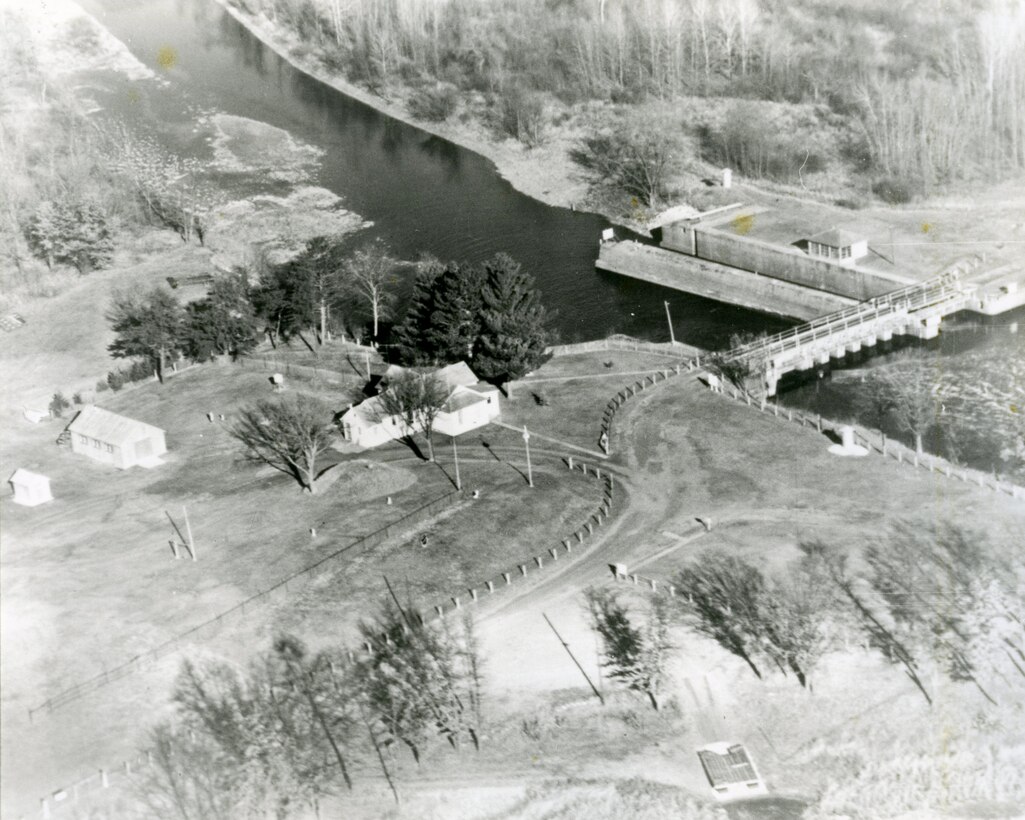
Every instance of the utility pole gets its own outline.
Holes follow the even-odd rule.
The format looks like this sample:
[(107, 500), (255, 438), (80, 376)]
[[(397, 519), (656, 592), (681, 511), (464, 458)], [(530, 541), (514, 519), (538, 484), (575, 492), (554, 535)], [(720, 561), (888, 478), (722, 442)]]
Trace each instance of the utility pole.
[(525, 445), (528, 476), (528, 483), (530, 487), (533, 487), (531, 463), (530, 458), (529, 443), (530, 435), (525, 425), (524, 426), (522, 435)]
[(455, 436), (452, 436), (452, 442), (454, 458), (455, 472), (455, 481), (457, 490), (461, 490), (461, 482), (459, 469), (457, 445)]
[(664, 305), (666, 313), (670, 337), (671, 343), (675, 345), (676, 341), (671, 317), (669, 307), (668, 301), (664, 301)]
[(581, 673), (595, 695), (604, 706), (605, 701), (603, 696), (587, 674), (568, 646), (556, 629), (546, 614), (542, 613), (543, 617), (575, 664)]
[(186, 507), (183, 506), (183, 511), (185, 520), (189, 551), (193, 561), (196, 561), (196, 554), (193, 537)]

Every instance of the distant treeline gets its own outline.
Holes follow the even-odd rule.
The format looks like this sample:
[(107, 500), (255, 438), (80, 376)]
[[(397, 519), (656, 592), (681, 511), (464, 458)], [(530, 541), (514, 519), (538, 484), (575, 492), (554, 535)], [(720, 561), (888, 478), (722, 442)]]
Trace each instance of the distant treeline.
[(497, 108), (533, 94), (568, 105), (595, 98), (635, 104), (692, 95), (819, 104), (858, 126), (846, 159), (875, 179), (892, 178), (892, 185), (927, 188), (963, 179), (991, 177), (1025, 167), (1025, 3), (1014, 0), (895, 2), (889, 0), (456, 0), (232, 0), (250, 12), (260, 12), (298, 32), (330, 66), (371, 87), (397, 82), (430, 88), (440, 81), (464, 92), (475, 90), (497, 97)]

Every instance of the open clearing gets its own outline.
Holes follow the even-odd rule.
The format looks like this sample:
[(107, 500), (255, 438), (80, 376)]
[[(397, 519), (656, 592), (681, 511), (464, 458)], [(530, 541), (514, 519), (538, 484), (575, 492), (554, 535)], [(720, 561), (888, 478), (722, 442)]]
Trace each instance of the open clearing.
[[(586, 586), (613, 583), (607, 566), (615, 561), (662, 583), (701, 548), (725, 549), (777, 570), (796, 554), (799, 541), (818, 536), (855, 551), (897, 519), (956, 521), (979, 531), (996, 550), (1013, 550), (1025, 540), (1025, 518), (1020, 502), (874, 457), (842, 460), (827, 454), (827, 437), (766, 416), (705, 390), (685, 375), (631, 398), (614, 420), (613, 456), (601, 465), (617, 475), (614, 516), (584, 549), (477, 605), (476, 616), (485, 659), (489, 723), (481, 753), (437, 751), (420, 770), (401, 758), (396, 763), (405, 800), (396, 817), (534, 817), (543, 808), (570, 818), (573, 799), (602, 818), (671, 811), (707, 793), (693, 747), (715, 739), (741, 739), (751, 748), (770, 783), (785, 793), (810, 795), (826, 787), (874, 745), (906, 757), (943, 754), (952, 736), (958, 754), (987, 744), (1022, 750), (1011, 721), (991, 720), (974, 689), (943, 685), (932, 711), (894, 668), (861, 649), (828, 657), (813, 676), (814, 695), (778, 674), (761, 683), (722, 650), (684, 629), (674, 629), (673, 680), (661, 716), (622, 694), (601, 708), (540, 615), (548, 614), (594, 680), (602, 680), (580, 593)], [(164, 467), (116, 473), (53, 446), (57, 424), (20, 428), (2, 456), (52, 476), (56, 502), (30, 511), (5, 503), (4, 593), (5, 747), (19, 749), (17, 760), (4, 754), (5, 778), (29, 799), (126, 756), (140, 740), (140, 729), (164, 711), (179, 653), (28, 724), (24, 710), (58, 690), (159, 643), (353, 540), (452, 490), (452, 445), (438, 441), (438, 465), (423, 464), (403, 445), (339, 455), (339, 477), (315, 496), (303, 495), (289, 478), (240, 461), (238, 446), (206, 412), (225, 413), (270, 392), (266, 370), (211, 364), (105, 398), (104, 405), (166, 428), (170, 450)], [(343, 554), (315, 577), (180, 648), (189, 656), (214, 655), (244, 664), (280, 629), (292, 630), (315, 645), (347, 643), (383, 593), (383, 574), (425, 608), (524, 561), (578, 528), (598, 502), (601, 485), (565, 468), (561, 444), (531, 439), (535, 489), (526, 486), (523, 442), (515, 431), (491, 426), (459, 440), (462, 486), (482, 493), (372, 549)], [(602, 407), (632, 374), (669, 360), (645, 354), (602, 351), (552, 360), (534, 377), (572, 380), (544, 382), (548, 405), (538, 405), (523, 385), (506, 405), (503, 420), (593, 450)], [(200, 560), (172, 560), (164, 509), (177, 517), (188, 505)], [(313, 391), (340, 406), (360, 383), (357, 377), (323, 372), (317, 380), (290, 379), (289, 389)], [(381, 816), (383, 784), (363, 768), (353, 810), (357, 816)], [(620, 586), (640, 612), (650, 594), (641, 586)], [(694, 538), (694, 516), (715, 518), (713, 532)], [(621, 379), (607, 375), (611, 358)]]

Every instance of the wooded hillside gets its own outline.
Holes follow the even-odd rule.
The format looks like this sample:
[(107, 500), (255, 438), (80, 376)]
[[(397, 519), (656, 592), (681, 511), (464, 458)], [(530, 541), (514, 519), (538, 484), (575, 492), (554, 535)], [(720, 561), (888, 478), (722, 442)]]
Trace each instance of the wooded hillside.
[[(477, 91), (489, 96), (498, 125), (529, 143), (542, 135), (544, 123), (569, 106), (592, 99), (637, 104), (698, 96), (813, 104), (825, 123), (841, 118), (850, 130), (839, 150), (842, 160), (886, 198), (895, 200), (961, 180), (991, 179), (1025, 168), (1025, 2), (1018, 0), (662, 0), (234, 0), (239, 6), (294, 29), (326, 63), (362, 84), (377, 88), (397, 84), (423, 88), (423, 118), (443, 119), (453, 113), (456, 97)], [(759, 130), (780, 128), (763, 109), (751, 107), (697, 136), (703, 159), (732, 165), (748, 175), (787, 179), (791, 165), (816, 158), (800, 145), (765, 145)], [(764, 160), (765, 149), (778, 153), (794, 155), (780, 164)]]

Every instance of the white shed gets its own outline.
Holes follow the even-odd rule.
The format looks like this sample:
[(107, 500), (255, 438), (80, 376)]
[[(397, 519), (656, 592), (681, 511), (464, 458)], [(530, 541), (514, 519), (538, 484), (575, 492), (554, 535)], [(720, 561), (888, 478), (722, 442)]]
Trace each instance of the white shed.
[(845, 230), (833, 228), (815, 235), (807, 239), (808, 252), (810, 256), (846, 263), (850, 263), (868, 254), (868, 242), (864, 237)]
[(9, 480), (14, 493), (13, 501), (18, 504), (26, 506), (34, 506), (51, 501), (53, 498), (50, 487), (50, 478), (19, 467)]

